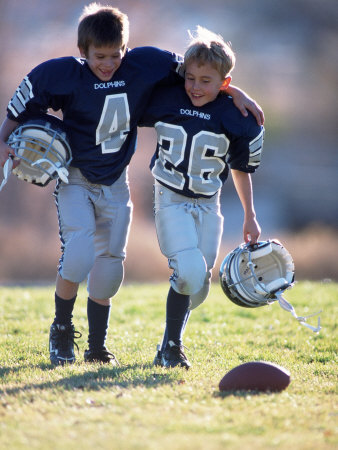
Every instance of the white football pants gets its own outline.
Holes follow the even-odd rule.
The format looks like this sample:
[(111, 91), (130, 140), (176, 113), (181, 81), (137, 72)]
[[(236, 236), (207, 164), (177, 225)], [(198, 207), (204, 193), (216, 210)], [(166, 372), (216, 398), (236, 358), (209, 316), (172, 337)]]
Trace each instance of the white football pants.
[(90, 298), (104, 299), (114, 296), (117, 292), (123, 280), (124, 273), (123, 264), (126, 254), (126, 249), (132, 213), (132, 204), (130, 198), (127, 170), (125, 170), (119, 179), (111, 186), (98, 185), (90, 183), (81, 173), (79, 169), (70, 167), (69, 172), (69, 184), (58, 183), (54, 194), (57, 206), (62, 255), (60, 259), (58, 270), (63, 279), (78, 283), (83, 281), (88, 275), (87, 287)]
[(220, 210), (219, 192), (211, 198), (190, 198), (176, 193), (163, 186), (155, 180), (154, 189), (154, 201), (155, 221), (158, 240), (161, 251), (168, 260), (169, 268), (174, 269), (169, 282), (176, 292), (190, 296), (190, 309), (194, 309), (204, 301), (209, 293), (211, 278), (211, 272), (215, 264), (220, 245), (223, 227), (223, 217)]

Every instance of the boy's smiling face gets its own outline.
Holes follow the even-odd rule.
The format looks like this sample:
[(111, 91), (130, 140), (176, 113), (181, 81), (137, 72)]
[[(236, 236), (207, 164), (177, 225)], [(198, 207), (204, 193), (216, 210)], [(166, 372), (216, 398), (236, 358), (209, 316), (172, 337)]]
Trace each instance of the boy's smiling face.
[(218, 70), (215, 69), (209, 62), (202, 65), (192, 61), (186, 64), (185, 73), (185, 90), (191, 101), (194, 106), (200, 107), (216, 99), (216, 98), (220, 91), (228, 86), (232, 78), (229, 76), (224, 80), (221, 76)]
[(124, 55), (124, 51), (121, 47), (111, 46), (95, 47), (91, 44), (89, 47), (87, 52), (84, 52), (84, 50), (80, 49), (80, 53), (82, 57), (86, 58), (88, 64), (92, 72), (102, 81), (109, 81), (120, 66)]

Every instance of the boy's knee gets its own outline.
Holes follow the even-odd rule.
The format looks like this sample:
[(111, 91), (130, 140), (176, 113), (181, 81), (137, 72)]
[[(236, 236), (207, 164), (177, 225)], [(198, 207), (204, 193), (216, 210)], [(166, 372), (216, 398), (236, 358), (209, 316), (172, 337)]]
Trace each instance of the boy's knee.
[(60, 270), (59, 270), (61, 277), (70, 281), (79, 283), (83, 281), (87, 276), (94, 264), (95, 258), (95, 252), (93, 242), (89, 241), (88, 236), (80, 235), (73, 236), (71, 240), (67, 242), (62, 256), (60, 260)]
[(109, 257), (110, 258), (103, 257), (101, 258), (97, 258), (88, 278), (88, 290), (89, 296), (93, 298), (104, 299), (114, 297), (118, 291), (122, 283), (124, 275), (123, 258)]
[(183, 251), (176, 254), (175, 257), (169, 260), (169, 265), (174, 271), (170, 279), (171, 284), (176, 291), (184, 295), (191, 295), (197, 292), (202, 288), (205, 278), (207, 269), (204, 257), (199, 249), (196, 248)]
[(211, 270), (208, 270), (206, 274), (204, 282), (202, 287), (199, 291), (194, 294), (190, 296), (190, 307), (189, 305), (190, 310), (194, 309), (203, 303), (206, 299), (209, 293), (211, 281)]

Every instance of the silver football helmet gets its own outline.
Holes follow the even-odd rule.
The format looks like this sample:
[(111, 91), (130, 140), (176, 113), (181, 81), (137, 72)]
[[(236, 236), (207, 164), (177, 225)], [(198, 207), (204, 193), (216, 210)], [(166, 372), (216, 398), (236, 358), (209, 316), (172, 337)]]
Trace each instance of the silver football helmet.
[(297, 316), (292, 305), (281, 296), (285, 290), (293, 287), (295, 270), (293, 260), (290, 254), (282, 244), (276, 239), (261, 241), (254, 245), (246, 244), (242, 244), (226, 256), (221, 265), (219, 274), (221, 286), (227, 297), (234, 303), (240, 306), (250, 308), (260, 307), (278, 301), (281, 307), (291, 313), (300, 323), (317, 332), (321, 329), (320, 324), (320, 318), (318, 318), (318, 327), (313, 327), (305, 322), (307, 318), (319, 314), (319, 312), (306, 317)]
[(68, 183), (68, 172), (67, 167), (70, 163), (72, 158), (71, 150), (67, 139), (64, 125), (62, 121), (56, 117), (47, 114), (27, 121), (17, 127), (10, 135), (7, 144), (14, 149), (16, 158), (20, 159), (20, 164), (11, 171), (21, 179), (40, 186), (46, 186), (53, 179), (59, 178), (66, 183)]

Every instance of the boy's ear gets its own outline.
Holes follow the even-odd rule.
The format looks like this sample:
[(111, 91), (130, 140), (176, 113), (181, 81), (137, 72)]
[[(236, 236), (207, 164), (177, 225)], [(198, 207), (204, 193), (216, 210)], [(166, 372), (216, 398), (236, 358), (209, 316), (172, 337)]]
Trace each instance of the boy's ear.
[(226, 77), (222, 84), (221, 89), (222, 90), (226, 90), (230, 84), (230, 83), (232, 79), (232, 78), (230, 75)]
[(83, 48), (79, 47), (79, 50), (81, 57), (86, 58), (86, 53)]

